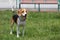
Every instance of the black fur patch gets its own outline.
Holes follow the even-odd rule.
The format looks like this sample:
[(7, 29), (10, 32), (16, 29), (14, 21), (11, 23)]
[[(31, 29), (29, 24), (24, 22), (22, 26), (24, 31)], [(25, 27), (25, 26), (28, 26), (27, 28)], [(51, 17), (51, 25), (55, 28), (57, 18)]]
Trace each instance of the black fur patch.
[(13, 14), (13, 19), (16, 24), (17, 22), (17, 18), (19, 17), (16, 13), (14, 16)]
[(20, 17), (16, 14), (14, 15), (12, 16), (14, 17), (12, 17), (15, 23), (17, 23), (17, 18), (20, 18), (20, 21), (25, 21), (26, 19), (27, 14), (24, 16), (20, 16)]

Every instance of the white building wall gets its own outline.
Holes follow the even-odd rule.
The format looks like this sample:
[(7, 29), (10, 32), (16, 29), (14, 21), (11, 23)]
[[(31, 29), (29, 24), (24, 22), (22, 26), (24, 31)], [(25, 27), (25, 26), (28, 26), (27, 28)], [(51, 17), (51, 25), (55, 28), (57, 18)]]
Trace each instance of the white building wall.
[[(51, 10), (51, 11), (54, 10), (56, 10), (54, 11), (58, 10), (58, 4), (40, 4), (40, 10), (44, 11)], [(38, 9), (38, 4), (21, 4), (21, 8), (25, 8), (34, 9), (34, 7), (37, 11)]]
[(0, 8), (11, 8), (14, 4), (14, 8), (16, 8), (16, 0), (9, 0), (11, 1), (7, 0), (0, 0)]
[[(40, 4), (40, 8), (58, 8), (58, 4)], [(34, 4), (21, 4), (21, 8), (34, 8), (35, 6)], [(36, 3), (36, 8), (38, 8), (38, 4), (37, 5)]]

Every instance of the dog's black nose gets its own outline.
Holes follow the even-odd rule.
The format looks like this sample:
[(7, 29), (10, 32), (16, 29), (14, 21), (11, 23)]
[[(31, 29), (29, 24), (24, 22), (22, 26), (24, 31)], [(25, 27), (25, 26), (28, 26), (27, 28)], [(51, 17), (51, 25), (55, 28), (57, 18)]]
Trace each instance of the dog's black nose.
[(28, 14), (25, 14), (25, 18), (27, 15)]

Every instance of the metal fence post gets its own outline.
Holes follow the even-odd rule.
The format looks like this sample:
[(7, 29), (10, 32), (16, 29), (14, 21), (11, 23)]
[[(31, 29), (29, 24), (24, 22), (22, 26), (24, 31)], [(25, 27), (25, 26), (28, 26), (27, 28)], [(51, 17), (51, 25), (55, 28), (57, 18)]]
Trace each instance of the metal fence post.
[(58, 5), (58, 12), (59, 10), (59, 3)]
[(21, 3), (19, 3), (19, 10), (21, 7)]
[(60, 0), (56, 0), (58, 1), (58, 12), (60, 9)]
[(36, 3), (34, 3), (34, 9), (36, 9)]
[(16, 1), (16, 10), (17, 8), (17, 0)]
[(38, 10), (40, 13), (40, 4), (38, 2)]
[(21, 0), (19, 0), (19, 10), (21, 7)]
[(60, 8), (60, 3), (58, 1), (58, 12)]

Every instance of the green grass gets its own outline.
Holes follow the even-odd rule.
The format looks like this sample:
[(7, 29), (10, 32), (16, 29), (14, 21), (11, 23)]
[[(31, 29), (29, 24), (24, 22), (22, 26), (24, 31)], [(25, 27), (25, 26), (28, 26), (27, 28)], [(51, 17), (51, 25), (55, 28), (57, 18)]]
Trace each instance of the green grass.
[[(10, 19), (13, 14), (11, 13), (13, 12), (6, 10), (8, 11), (0, 11), (0, 40), (60, 40), (60, 12), (28, 12), (28, 14), (27, 18), (26, 23), (25, 36), (23, 38), (21, 34), (19, 38), (16, 37), (16, 33), (11, 35), (9, 34), (10, 30)], [(16, 25), (14, 25), (15, 27), (14, 26), (14, 31), (16, 31)]]

